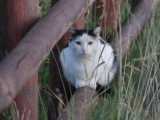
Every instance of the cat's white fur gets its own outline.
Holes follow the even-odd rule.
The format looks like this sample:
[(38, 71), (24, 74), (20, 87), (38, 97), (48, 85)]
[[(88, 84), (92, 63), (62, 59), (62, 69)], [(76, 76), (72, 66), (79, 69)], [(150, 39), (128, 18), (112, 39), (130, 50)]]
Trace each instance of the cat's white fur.
[[(86, 86), (90, 87), (94, 89), (96, 88), (97, 82), (101, 85), (104, 86), (106, 85), (112, 80), (116, 70), (116, 68), (112, 69), (113, 66), (114, 56), (113, 48), (107, 43), (103, 44), (100, 41), (100, 37), (99, 35), (100, 31), (100, 27), (97, 27), (93, 32), (98, 36), (95, 38), (92, 37), (87, 34), (83, 34), (83, 35), (78, 37), (73, 41), (69, 42), (69, 47), (66, 48), (62, 50), (62, 52), (60, 54), (60, 59), (62, 66), (64, 75), (70, 83), (76, 87), (77, 88), (81, 87)], [(80, 42), (80, 45), (77, 45), (76, 43), (77, 41)], [(91, 46), (90, 44), (89, 46), (89, 42), (92, 42)]]

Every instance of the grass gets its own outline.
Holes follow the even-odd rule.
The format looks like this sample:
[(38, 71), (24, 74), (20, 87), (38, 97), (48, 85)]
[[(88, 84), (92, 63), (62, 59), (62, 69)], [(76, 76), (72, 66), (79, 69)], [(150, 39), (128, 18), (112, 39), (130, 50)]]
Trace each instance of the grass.
[[(159, 10), (160, 12), (160, 7), (157, 8), (153, 13), (150, 19), (133, 44), (127, 54), (123, 62), (122, 66), (120, 66), (117, 72), (114, 85), (113, 85), (111, 94), (106, 97), (102, 97), (97, 108), (93, 112), (91, 116), (90, 120), (158, 120), (160, 116), (160, 102), (159, 104), (160, 96), (159, 86), (160, 74), (160, 33), (159, 35), (160, 27), (160, 15)], [(43, 120), (47, 119), (47, 96), (49, 93), (48, 88), (49, 62), (49, 57), (43, 63), (39, 69), (39, 82), (40, 86), (39, 99), (39, 120)], [(123, 24), (131, 13), (129, 4), (122, 2), (121, 7), (121, 24)], [(50, 0), (40, 0), (41, 9), (40, 18), (44, 15), (49, 8), (50, 4)], [(95, 23), (90, 20), (92, 11), (86, 14), (85, 22), (85, 27), (90, 28), (94, 27)], [(119, 70), (122, 70), (122, 78), (123, 84), (122, 82), (123, 87), (121, 95), (121, 101), (119, 101), (119, 88), (118, 84), (119, 76)], [(10, 111), (6, 111), (4, 114), (6, 119), (10, 119), (9, 118)], [(92, 10), (92, 7), (89, 9)]]
[[(160, 24), (158, 20), (160, 17), (159, 13), (160, 7), (158, 7), (153, 13), (150, 19), (145, 27), (139, 35), (131, 47), (126, 56), (123, 62), (123, 65), (118, 69), (122, 69), (123, 88), (123, 92), (121, 95), (122, 99), (120, 103), (117, 99), (118, 99), (118, 81), (114, 88), (115, 93), (111, 96), (106, 98), (102, 98), (100, 103), (98, 107), (94, 111), (92, 115), (91, 120), (146, 120), (158, 120), (159, 118), (159, 112), (160, 108), (159, 103), (159, 85), (160, 73), (159, 75), (160, 67), (159, 59), (160, 57), (160, 37), (159, 33), (160, 29)], [(119, 104), (120, 104), (121, 108), (119, 111), (120, 111), (120, 117), (118, 114)], [(117, 73), (117, 77), (116, 80), (118, 80), (119, 75)], [(123, 18), (123, 14), (121, 14), (122, 16)], [(120, 12), (123, 13), (124, 11)], [(123, 20), (125, 20), (124, 17)]]
[[(159, 120), (159, 93), (160, 65), (159, 61), (160, 55), (160, 37), (159, 33), (160, 29), (160, 25), (159, 21), (160, 17), (159, 10), (160, 12), (160, 7), (158, 7), (153, 13), (150, 19), (133, 44), (127, 54), (123, 62), (122, 66), (120, 66), (118, 71), (116, 75), (115, 81), (116, 81), (112, 89), (113, 92), (107, 97), (102, 97), (98, 106), (93, 112), (91, 116), (90, 120)], [(121, 24), (123, 24), (131, 13), (129, 4), (122, 2), (121, 7)], [(122, 76), (123, 84), (121, 96), (121, 102), (118, 98), (119, 93), (119, 89), (118, 85), (119, 73), (120, 68), (122, 71)], [(91, 17), (91, 11), (86, 15), (85, 22), (85, 27), (89, 28), (93, 28), (94, 24), (90, 19)], [(41, 115), (40, 118), (45, 119)], [(43, 67), (39, 69), (41, 69), (45, 66), (41, 66)], [(89, 9), (92, 10), (92, 7)], [(46, 83), (41, 82), (44, 84)], [(44, 74), (39, 74), (42, 75)]]

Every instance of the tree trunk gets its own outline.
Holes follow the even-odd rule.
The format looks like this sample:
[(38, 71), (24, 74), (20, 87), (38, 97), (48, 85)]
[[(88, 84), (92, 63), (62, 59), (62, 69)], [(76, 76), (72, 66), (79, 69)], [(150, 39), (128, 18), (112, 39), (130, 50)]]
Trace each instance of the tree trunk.
[[(37, 0), (30, 0), (26, 1), (22, 0), (11, 1), (9, 0), (7, 4), (8, 12), (8, 48), (10, 52), (13, 48), (15, 48), (18, 43), (24, 36), (35, 23), (37, 22), (38, 18), (38, 13), (39, 1)], [(38, 72), (36, 72), (30, 79), (26, 84), (23, 89), (18, 95), (15, 99), (15, 101), (13, 105), (15, 110), (14, 109), (15, 113), (16, 120), (38, 120)], [(24, 78), (20, 79), (23, 80), (23, 79)]]
[(137, 6), (134, 7), (132, 14), (125, 24), (123, 25), (121, 29), (115, 37), (114, 42), (114, 46), (118, 54), (123, 56), (120, 58), (124, 58), (127, 52), (130, 47), (130, 45), (134, 42), (135, 38), (136, 38), (143, 27), (149, 18), (152, 10), (153, 10), (160, 1), (160, 0), (140, 0), (142, 1), (138, 3)]

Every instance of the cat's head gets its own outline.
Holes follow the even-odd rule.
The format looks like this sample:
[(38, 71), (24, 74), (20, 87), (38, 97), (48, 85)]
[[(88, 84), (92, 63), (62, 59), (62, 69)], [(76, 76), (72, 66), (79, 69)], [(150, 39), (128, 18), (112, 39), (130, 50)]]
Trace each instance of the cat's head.
[(97, 44), (98, 46), (100, 32), (101, 28), (99, 27), (95, 28), (94, 30), (90, 30), (82, 29), (81, 30), (73, 28), (69, 28), (70, 35), (71, 35), (70, 39), (69, 46), (73, 51), (76, 55), (83, 55), (85, 56), (90, 55), (88, 56), (93, 55), (95, 55), (97, 48)]

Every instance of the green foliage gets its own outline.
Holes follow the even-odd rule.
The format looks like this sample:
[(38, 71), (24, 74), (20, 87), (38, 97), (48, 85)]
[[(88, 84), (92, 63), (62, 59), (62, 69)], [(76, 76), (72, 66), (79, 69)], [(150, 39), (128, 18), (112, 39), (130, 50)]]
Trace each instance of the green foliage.
[(39, 79), (39, 83), (43, 85), (44, 85), (48, 82), (49, 72), (49, 57), (47, 57), (44, 61), (39, 69), (38, 74), (39, 72), (39, 77), (38, 75)]
[(124, 24), (130, 15), (131, 14), (130, 10), (131, 12), (131, 8), (130, 4), (122, 0), (120, 8), (120, 18), (121, 24)]
[[(159, 90), (159, 85), (160, 73), (159, 75), (160, 68), (160, 64), (159, 60), (160, 56), (160, 37), (159, 33), (160, 29), (160, 22), (159, 24), (160, 15), (159, 13), (160, 7), (157, 7), (156, 11), (153, 12), (151, 18), (148, 22), (148, 23), (144, 28), (135, 41), (132, 45), (130, 49), (127, 53), (127, 55), (123, 62), (123, 66), (118, 69), (122, 69), (123, 75), (122, 73), (123, 85), (123, 91), (121, 95), (120, 93), (121, 99), (121, 101), (118, 96), (119, 92), (119, 90), (117, 86), (115, 89), (115, 93), (116, 94), (111, 97), (103, 98), (100, 102), (97, 108), (93, 112), (91, 119), (92, 120), (129, 120), (149, 120), (153, 119), (156, 120), (160, 118), (158, 118)], [(121, 9), (121, 23), (123, 24), (126, 20), (127, 18), (130, 14), (130, 7), (126, 4), (122, 2)], [(117, 85), (118, 87), (118, 83), (116, 83)], [(118, 74), (119, 70), (117, 73)]]
[(48, 89), (48, 85), (49, 71), (49, 57), (47, 57), (44, 61), (39, 69), (38, 74), (40, 88), (39, 86), (40, 90), (39, 88), (39, 99), (38, 108), (38, 112), (39, 120), (45, 120), (47, 117), (47, 112), (46, 114), (47, 109), (48, 99), (47, 100), (48, 94), (47, 95), (48, 91), (47, 93)]
[[(151, 18), (148, 23), (145, 27), (141, 32), (133, 44), (128, 52), (126, 57), (123, 61), (123, 65), (118, 69), (122, 69), (123, 89), (120, 95), (121, 99), (119, 97), (118, 78), (119, 80), (119, 70), (117, 71), (116, 80), (113, 88), (115, 92), (110, 96), (108, 97), (101, 98), (98, 107), (94, 110), (90, 119), (93, 120), (133, 120), (145, 120), (158, 119), (157, 116), (158, 112), (157, 107), (159, 99), (159, 94), (158, 89), (159, 91), (160, 67), (160, 37), (159, 33), (160, 29), (160, 23), (159, 21), (160, 17), (159, 10), (160, 12), (160, 7), (157, 7), (156, 11), (152, 14)], [(46, 114), (47, 100), (46, 101), (47, 95), (47, 90), (49, 63), (49, 58), (47, 58), (42, 65), (39, 70), (39, 82), (44, 92), (43, 93), (41, 89), (40, 96), (41, 96), (39, 104), (39, 117), (41, 120), (45, 119)], [(120, 9), (121, 9), (120, 14), (120, 23), (123, 24), (131, 14), (130, 10), (131, 8), (128, 3), (122, 1)], [(92, 11), (93, 7), (90, 7), (90, 9), (86, 15), (84, 20), (85, 28), (91, 28), (91, 29), (95, 27), (95, 21), (92, 21)], [(41, 16), (44, 15), (49, 8), (50, 4), (48, 0), (40, 0), (41, 10)]]
[(46, 13), (50, 8), (51, 4), (51, 0), (41, 0), (39, 1), (40, 3), (40, 17), (41, 17), (46, 14)]
[(100, 101), (98, 107), (93, 112), (90, 120), (115, 120), (116, 118), (117, 117), (113, 115), (116, 113), (117, 113), (118, 109), (118, 102), (117, 100), (119, 99), (115, 99), (111, 97), (107, 97), (107, 98), (100, 99), (102, 100)]
[[(39, 85), (40, 85), (39, 94), (37, 95), (39, 95), (38, 99), (39, 97), (38, 108), (38, 120), (46, 120), (47, 118), (47, 112), (48, 98), (47, 100), (48, 96), (47, 91), (48, 91), (48, 87), (49, 71), (49, 55), (43, 62), (38, 71)], [(51, 1), (49, 0), (40, 0), (40, 18), (44, 16), (50, 8), (51, 4)]]

